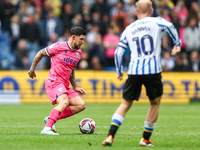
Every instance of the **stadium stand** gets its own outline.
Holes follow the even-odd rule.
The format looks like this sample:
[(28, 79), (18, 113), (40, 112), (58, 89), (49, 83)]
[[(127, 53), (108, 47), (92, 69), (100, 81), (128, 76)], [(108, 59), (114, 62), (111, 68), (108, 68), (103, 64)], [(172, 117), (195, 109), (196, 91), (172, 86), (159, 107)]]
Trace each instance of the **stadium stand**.
[[(135, 4), (136, 0), (59, 0), (0, 0), (0, 70), (24, 70), (28, 69), (35, 54), (40, 50), (53, 42), (67, 40), (69, 30), (72, 26), (77, 25), (82, 26), (87, 32), (86, 43), (83, 48), (84, 56), (82, 63), (80, 62), (77, 69), (98, 70), (115, 70), (114, 64), (110, 63), (112, 60), (111, 55), (108, 55), (108, 46), (113, 46), (104, 44), (105, 35), (106, 37), (109, 33), (108, 27), (113, 30), (113, 34), (120, 36), (120, 35), (126, 26), (135, 21), (136, 17), (135, 11)], [(169, 56), (172, 64), (174, 64), (172, 68), (167, 68), (169, 65), (163, 65), (163, 70), (167, 72), (171, 71), (198, 72), (200, 71), (199, 58), (200, 46), (199, 42), (194, 41), (200, 41), (200, 21), (199, 0), (152, 0), (154, 11), (153, 16), (155, 17), (160, 16), (173, 23), (177, 29), (182, 42), (182, 52), (176, 58)], [(162, 56), (171, 50), (173, 43), (165, 32), (163, 35), (162, 48), (163, 51)], [(38, 67), (37, 70), (50, 69), (49, 59), (44, 59)], [(19, 45), (22, 40), (25, 44), (24, 51), (19, 54)], [(128, 66), (129, 56), (128, 48), (123, 62)], [(21, 57), (23, 61), (19, 62), (19, 57)], [(98, 50), (97, 55), (93, 50)], [(100, 40), (96, 42), (94, 39)], [(196, 58), (194, 59), (194, 54)]]

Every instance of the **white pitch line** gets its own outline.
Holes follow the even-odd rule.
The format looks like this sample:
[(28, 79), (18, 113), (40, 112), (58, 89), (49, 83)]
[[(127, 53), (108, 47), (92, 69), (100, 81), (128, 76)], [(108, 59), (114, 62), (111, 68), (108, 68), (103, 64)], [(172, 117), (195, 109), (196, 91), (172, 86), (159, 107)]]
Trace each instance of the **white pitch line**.
[[(200, 119), (200, 116), (188, 115), (186, 115), (182, 116), (184, 115), (180, 115), (174, 116), (173, 114), (171, 115), (165, 115), (159, 114), (159, 119), (171, 118), (184, 119), (189, 119), (187, 118), (191, 119), (195, 119), (193, 118), (198, 119)], [(145, 119), (146, 118), (146, 114), (144, 115), (131, 116), (127, 116), (125, 117), (126, 121), (128, 119), (139, 119), (137, 118), (142, 119), (140, 118)], [(113, 117), (110, 115), (104, 115), (103, 117), (99, 116), (101, 117), (97, 117), (95, 116), (90, 118), (93, 118), (94, 120), (97, 119), (103, 119), (101, 118), (107, 119), (107, 118), (111, 119)]]
[[(177, 132), (179, 133), (165, 133), (165, 136), (178, 135), (188, 135), (186, 136), (190, 135), (194, 135), (195, 136), (200, 135), (200, 132), (190, 133), (189, 132), (185, 133)], [(40, 133), (36, 132), (0, 132), (0, 136), (2, 134), (22, 134), (26, 135), (31, 134), (36, 134), (36, 135)], [(132, 134), (137, 135), (141, 135), (141, 132), (135, 133), (137, 132), (131, 132), (133, 133), (127, 132), (129, 133), (121, 132), (116, 133), (119, 135), (134, 135)], [(69, 132), (65, 133), (67, 132), (63, 133), (61, 132), (60, 136), (61, 135), (75, 135), (75, 134), (79, 135), (82, 133), (73, 132)], [(107, 132), (102, 132), (98, 133), (100, 132), (96, 132), (92, 135), (107, 135)], [(160, 133), (156, 132), (153, 134), (157, 135), (162, 134), (164, 133)]]

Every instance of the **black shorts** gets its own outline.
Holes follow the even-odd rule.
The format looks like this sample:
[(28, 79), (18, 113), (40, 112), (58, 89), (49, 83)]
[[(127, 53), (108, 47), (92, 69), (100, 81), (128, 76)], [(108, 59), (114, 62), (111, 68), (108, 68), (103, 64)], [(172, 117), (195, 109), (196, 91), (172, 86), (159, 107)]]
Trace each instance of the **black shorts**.
[(145, 75), (128, 75), (128, 77), (125, 84), (123, 91), (123, 98), (126, 100), (132, 100), (130, 101), (137, 100), (138, 102), (139, 96), (140, 98), (142, 84), (144, 85), (146, 89), (146, 93), (149, 98), (149, 100), (153, 100), (158, 97), (162, 95), (163, 93), (163, 89), (161, 73), (157, 74)]

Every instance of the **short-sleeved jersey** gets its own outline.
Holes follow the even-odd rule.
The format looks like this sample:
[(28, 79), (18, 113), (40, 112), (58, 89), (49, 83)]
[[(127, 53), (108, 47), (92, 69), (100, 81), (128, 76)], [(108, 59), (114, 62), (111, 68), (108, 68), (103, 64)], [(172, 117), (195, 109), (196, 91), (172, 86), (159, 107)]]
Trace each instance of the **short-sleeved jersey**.
[(131, 51), (131, 56), (129, 66), (128, 74), (132, 75), (136, 75), (155, 74), (159, 73), (162, 71), (160, 62), (161, 56), (161, 50), (162, 32), (166, 30), (171, 37), (173, 41), (175, 46), (180, 46), (181, 42), (178, 36), (177, 30), (175, 28), (173, 24), (160, 17), (146, 17), (142, 19), (139, 19), (133, 23), (126, 27), (126, 28), (123, 32), (120, 38), (120, 41), (116, 50), (115, 51), (115, 63), (117, 72), (120, 76), (123, 72), (123, 64), (122, 66), (123, 56), (124, 52), (129, 45), (130, 53)]
[(48, 79), (50, 79), (54, 81), (63, 82), (68, 86), (69, 86), (69, 79), (73, 69), (77, 66), (77, 64), (81, 59), (82, 55), (82, 51), (80, 49), (74, 50), (69, 46), (67, 41), (65, 42), (58, 42), (51, 45), (45, 48), (46, 53), (50, 56), (51, 63), (51, 67), (49, 72), (49, 76)]

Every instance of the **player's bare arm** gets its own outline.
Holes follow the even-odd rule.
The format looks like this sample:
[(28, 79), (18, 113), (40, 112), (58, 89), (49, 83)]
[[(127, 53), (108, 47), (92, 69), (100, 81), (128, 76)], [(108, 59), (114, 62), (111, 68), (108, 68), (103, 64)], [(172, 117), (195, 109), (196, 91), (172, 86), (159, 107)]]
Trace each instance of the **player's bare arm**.
[(74, 70), (76, 69), (73, 69), (71, 75), (70, 74), (70, 79), (69, 80), (71, 84), (74, 89), (77, 87), (75, 79), (75, 75)]
[(85, 95), (86, 93), (84, 89), (77, 86), (75, 79), (75, 71), (74, 70), (76, 69), (73, 69), (72, 74), (71, 72), (70, 79), (69, 80), (71, 84), (75, 91), (81, 95)]
[(44, 56), (48, 56), (45, 50), (46, 49), (43, 49), (39, 51), (36, 55), (33, 61), (29, 71), (28, 74), (30, 78), (34, 79), (36, 77), (35, 70), (34, 72), (35, 68), (39, 62), (42, 58)]

